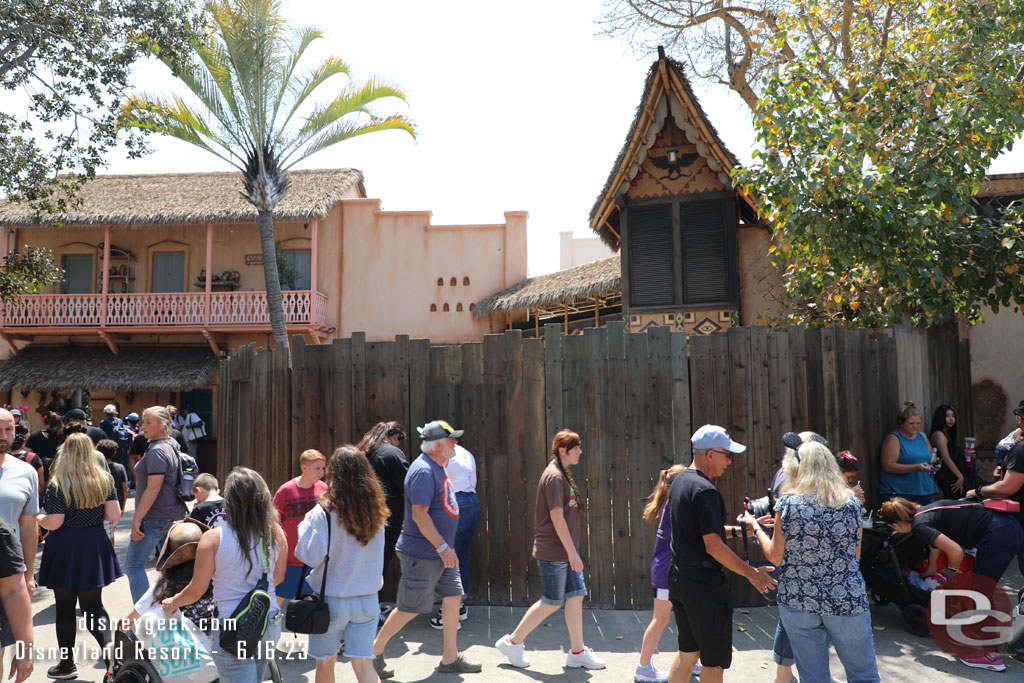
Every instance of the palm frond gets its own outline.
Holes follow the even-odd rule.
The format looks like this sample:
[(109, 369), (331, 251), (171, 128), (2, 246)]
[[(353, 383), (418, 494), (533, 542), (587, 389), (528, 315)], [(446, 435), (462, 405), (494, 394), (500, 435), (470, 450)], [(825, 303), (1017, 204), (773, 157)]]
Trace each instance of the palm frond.
[[(397, 87), (372, 78), (362, 85), (353, 85), (346, 88), (333, 100), (327, 104), (316, 107), (306, 120), (289, 146), (289, 156), (325, 129), (347, 116), (354, 114), (367, 114), (372, 116), (369, 106), (382, 98), (395, 97), (405, 101), (406, 95)], [(409, 131), (415, 138), (415, 133), (410, 124)]]
[[(315, 41), (325, 37), (320, 29), (313, 27), (302, 27), (293, 32), (292, 39), (288, 49), (288, 58), (284, 69), (278, 78), (283, 87), (279, 87), (278, 96), (274, 102), (273, 113), (273, 119), (276, 124), (279, 111), (286, 95), (294, 97), (297, 89), (293, 82), (293, 76), (307, 48)], [(287, 124), (287, 119), (276, 127), (284, 128)]]
[(297, 111), (305, 102), (325, 81), (334, 76), (341, 74), (348, 76), (350, 72), (350, 66), (341, 59), (334, 57), (329, 57), (314, 70), (294, 80), (294, 100), (291, 107), (286, 116), (281, 122), (281, 127), (286, 128)]
[(348, 139), (371, 133), (387, 130), (404, 130), (415, 138), (416, 133), (411, 121), (400, 115), (393, 115), (385, 118), (374, 119), (367, 123), (358, 124), (342, 121), (332, 126), (303, 148), (300, 155), (285, 166), (289, 168), (297, 162), (309, 157), (326, 148)]
[(178, 98), (171, 100), (155, 99), (136, 96), (130, 98), (121, 105), (120, 122), (122, 126), (148, 130), (179, 139), (202, 149), (226, 161), (234, 166), (241, 168), (242, 159), (212, 133), (201, 116)]

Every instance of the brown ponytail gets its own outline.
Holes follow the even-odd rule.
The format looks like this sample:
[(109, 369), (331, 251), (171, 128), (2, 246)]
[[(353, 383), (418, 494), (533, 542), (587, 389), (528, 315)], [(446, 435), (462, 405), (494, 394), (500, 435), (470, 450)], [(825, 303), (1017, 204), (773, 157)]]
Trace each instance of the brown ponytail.
[(568, 481), (572, 491), (575, 495), (576, 502), (578, 507), (581, 512), (585, 510), (582, 493), (568, 469), (561, 463), (559, 450), (564, 448), (567, 452), (573, 448), (581, 444), (580, 436), (571, 430), (563, 429), (556, 434), (552, 443), (552, 451), (553, 459), (559, 469)]
[(890, 500), (882, 503), (879, 517), (888, 524), (900, 522), (910, 522), (914, 514), (920, 505), (900, 497), (895, 497)]

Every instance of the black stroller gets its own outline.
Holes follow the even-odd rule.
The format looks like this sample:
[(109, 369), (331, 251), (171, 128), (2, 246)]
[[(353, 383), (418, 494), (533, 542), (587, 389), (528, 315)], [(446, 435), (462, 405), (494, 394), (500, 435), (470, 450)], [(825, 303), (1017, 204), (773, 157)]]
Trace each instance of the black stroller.
[(909, 583), (903, 575), (903, 568), (910, 567), (928, 556), (928, 548), (923, 542), (911, 535), (897, 534), (882, 522), (876, 522), (874, 526), (864, 529), (861, 558), (861, 570), (869, 594), (875, 604), (882, 606), (893, 603), (901, 608), (904, 627), (909, 633), (919, 636), (928, 636), (927, 607), (930, 597), (930, 593)]

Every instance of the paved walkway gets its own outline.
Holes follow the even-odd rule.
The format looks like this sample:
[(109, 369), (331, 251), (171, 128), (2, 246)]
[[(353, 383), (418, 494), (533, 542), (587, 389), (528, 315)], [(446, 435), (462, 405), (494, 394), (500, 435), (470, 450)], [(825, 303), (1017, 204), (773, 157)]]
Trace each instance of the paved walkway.
[[(527, 683), (548, 680), (620, 683), (631, 681), (643, 632), (650, 619), (650, 612), (590, 610), (584, 612), (584, 635), (587, 644), (608, 661), (607, 669), (598, 672), (563, 668), (568, 638), (560, 612), (540, 626), (525, 643), (533, 666), (524, 670), (512, 668), (492, 646), (499, 637), (514, 629), (525, 608), (469, 607), (469, 617), (459, 634), (459, 644), (469, 657), (483, 662), (483, 674), (461, 676), (467, 682), (487, 683), (494, 681)], [(883, 681), (895, 681), (939, 683), (949, 681), (1024, 681), (1024, 665), (1007, 658), (1007, 672), (998, 673), (967, 668), (938, 649), (930, 639), (911, 636), (903, 630), (898, 607), (873, 607), (877, 659)], [(773, 681), (771, 649), (778, 609), (767, 607), (734, 611), (734, 660), (726, 675), (726, 681)], [(461, 677), (434, 673), (433, 669), (440, 662), (441, 632), (431, 628), (424, 617), (419, 617), (390, 642), (386, 654), (396, 673), (395, 682), (456, 681)], [(56, 648), (52, 591), (40, 587), (33, 599), (36, 647)], [(124, 617), (132, 608), (127, 579), (123, 577), (104, 590), (104, 603), (112, 618)], [(314, 660), (291, 658), (283, 652), (279, 662), (284, 682), (314, 681)], [(674, 626), (669, 626), (663, 636), (654, 662), (667, 670), (674, 652)], [(132, 503), (118, 527), (117, 544), (119, 556), (123, 557), (128, 541)], [(84, 663), (79, 666), (80, 680), (100, 683), (103, 673), (99, 664)], [(46, 681), (45, 671), (54, 662), (38, 662), (30, 681)], [(350, 666), (338, 663), (337, 681), (356, 681)], [(286, 633), (279, 644), (279, 650), (296, 642), (301, 650), (302, 638)], [(1024, 585), (1016, 567), (1007, 576), (1009, 585)], [(841, 668), (833, 653), (832, 675), (844, 681)], [(78, 643), (92, 646), (95, 641), (86, 633), (79, 633)]]

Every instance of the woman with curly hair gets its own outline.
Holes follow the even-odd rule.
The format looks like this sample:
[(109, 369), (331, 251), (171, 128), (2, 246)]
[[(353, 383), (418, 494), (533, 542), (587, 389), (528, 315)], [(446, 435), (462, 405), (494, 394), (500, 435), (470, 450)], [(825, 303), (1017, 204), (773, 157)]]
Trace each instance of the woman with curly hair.
[(44, 548), (39, 571), (39, 584), (53, 590), (56, 604), (56, 633), (61, 655), (59, 663), (46, 672), (51, 679), (71, 679), (76, 677), (77, 671), (73, 653), (76, 637), (76, 604), (80, 605), (87, 618), (88, 629), (103, 649), (109, 641), (109, 618), (102, 604), (101, 593), (103, 587), (115, 581), (123, 573), (103, 525), (104, 520), (117, 523), (121, 515), (112, 477), (98, 466), (91, 439), (85, 434), (78, 433), (70, 435), (61, 447), (61, 456), (56, 460), (52, 478), (47, 486), (43, 513), (38, 518), (40, 527), (51, 531)]
[(357, 680), (361, 683), (371, 683), (379, 680), (373, 666), (373, 647), (379, 611), (377, 593), (383, 584), (384, 525), (388, 518), (388, 509), (382, 487), (363, 452), (351, 445), (338, 447), (328, 462), (327, 479), (328, 487), (319, 504), (309, 512), (299, 526), (295, 554), (303, 562), (313, 568), (308, 579), (316, 595), (325, 584), (325, 597), (332, 619), (325, 634), (310, 635), (308, 653), (316, 659), (315, 683), (329, 683), (335, 681), (334, 670), (340, 643), (344, 642), (345, 654), (350, 660)]

